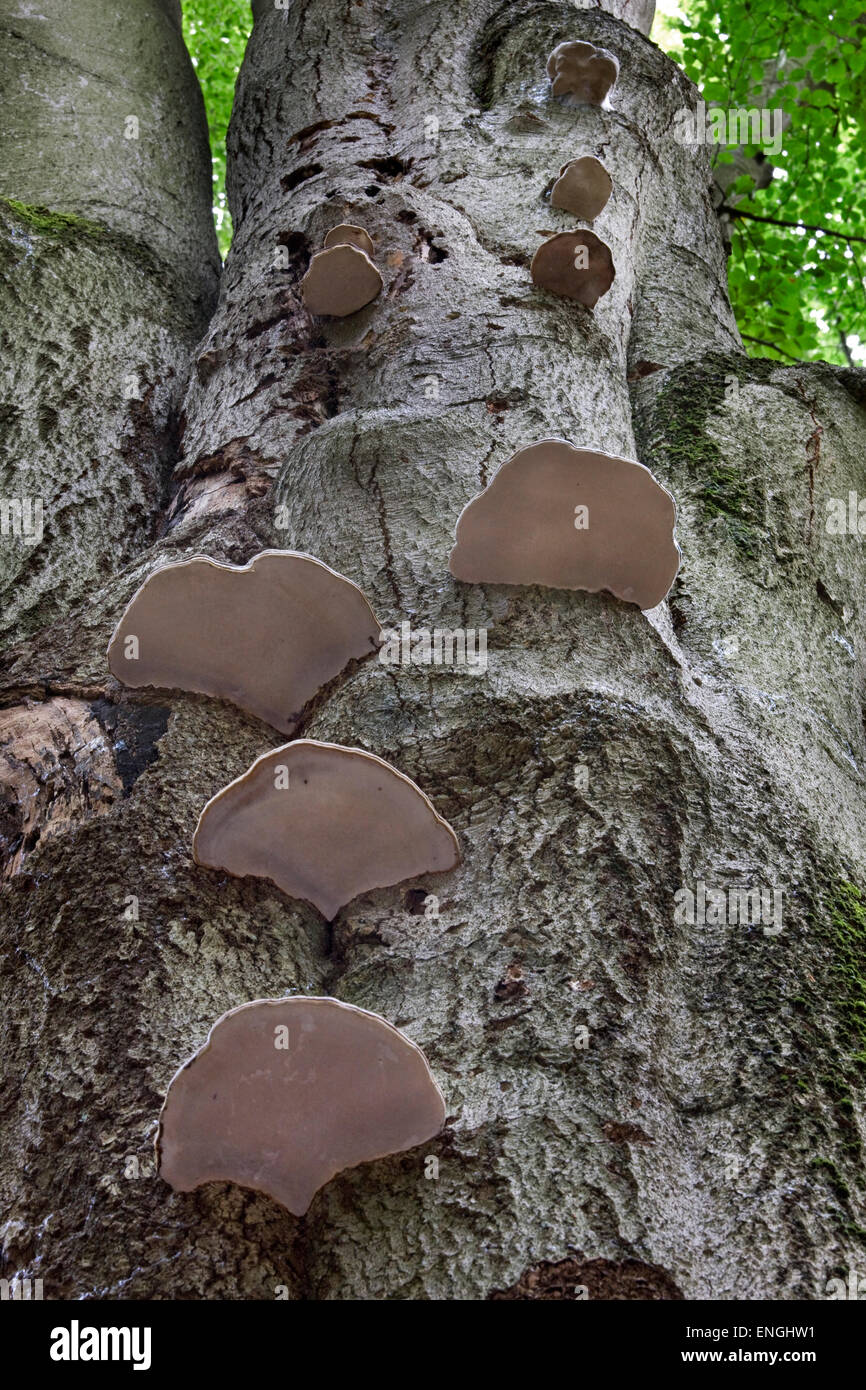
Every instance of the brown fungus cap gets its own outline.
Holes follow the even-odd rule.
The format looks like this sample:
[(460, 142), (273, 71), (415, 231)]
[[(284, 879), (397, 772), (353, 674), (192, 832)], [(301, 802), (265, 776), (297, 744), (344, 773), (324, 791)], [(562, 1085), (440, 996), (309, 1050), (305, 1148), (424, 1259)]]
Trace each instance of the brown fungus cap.
[(562, 296), (570, 298), (592, 309), (600, 297), (607, 293), (616, 275), (610, 248), (590, 230), (579, 229), (573, 232), (561, 232), (542, 243), (533, 257), (530, 269), (533, 282), (540, 287)]
[(309, 312), (318, 316), (346, 317), (360, 310), (378, 296), (384, 283), (378, 270), (364, 250), (356, 246), (344, 243), (332, 246), (315, 254), (301, 283), (301, 295)]
[(570, 41), (559, 44), (550, 55), (547, 65), (547, 73), (552, 83), (553, 96), (570, 96), (580, 103), (602, 105), (616, 81), (619, 69), (618, 59), (609, 51), (585, 41)]
[(264, 551), (242, 566), (223, 565), (205, 556), (156, 569), (133, 597), (114, 632), (108, 651), (109, 667), (118, 680), (127, 685), (182, 689), (227, 699), (287, 734), (293, 732), (305, 703), (352, 660), (375, 652), (381, 629), (365, 597), (355, 585), (311, 556), (289, 551)]
[(423, 1144), (441, 1130), (445, 1120), (445, 1103), (422, 1052), (413, 1042), (378, 1015), (332, 998), (261, 999), (232, 1009), (215, 1022), (203, 1047), (177, 1072), (170, 1085), (160, 1117), (156, 1149), (160, 1174), (176, 1191), (187, 1192), (209, 1181), (229, 1181), (268, 1194), (298, 1217), (306, 1212), (316, 1191), (342, 1170)]
[(362, 228), (353, 224), (338, 224), (326, 234), (323, 245), (326, 249), (336, 245), (352, 245), (363, 251), (370, 257), (374, 257), (374, 244), (368, 233)]
[(517, 453), (501, 467), (485, 491), (469, 503), (459, 519), (449, 567), (454, 577), (465, 582), (534, 585), (596, 592), (606, 590), (647, 610), (664, 600), (677, 574), (681, 555), (673, 537), (677, 514), (674, 499), (642, 464), (575, 446), (561, 439), (546, 439)]
[(612, 192), (612, 181), (607, 171), (598, 159), (592, 156), (583, 156), (564, 165), (551, 192), (551, 205), (569, 212), (581, 220), (592, 221), (597, 217), (606, 205)]
[(412, 781), (383, 760), (365, 751), (312, 740), (297, 740), (259, 757), (245, 774), (227, 786), (203, 808), (193, 840), (194, 862), (241, 877), (248, 875), (270, 879), (288, 895), (312, 903), (328, 920), (357, 895), (423, 874), (448, 871), (460, 861), (457, 840), (452, 828), (438, 815), (429, 799)]

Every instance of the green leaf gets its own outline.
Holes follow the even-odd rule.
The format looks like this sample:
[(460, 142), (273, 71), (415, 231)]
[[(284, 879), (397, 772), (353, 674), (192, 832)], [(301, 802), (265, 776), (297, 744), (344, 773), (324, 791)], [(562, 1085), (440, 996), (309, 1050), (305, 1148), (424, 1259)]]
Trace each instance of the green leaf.
[(204, 98), (209, 127), (214, 176), (214, 212), (221, 253), (226, 256), (231, 240), (232, 230), (225, 189), (226, 158), (225, 141), (233, 104), (235, 83), (252, 26), (252, 15), (249, 0), (183, 0), (183, 28), (185, 41), (193, 61)]

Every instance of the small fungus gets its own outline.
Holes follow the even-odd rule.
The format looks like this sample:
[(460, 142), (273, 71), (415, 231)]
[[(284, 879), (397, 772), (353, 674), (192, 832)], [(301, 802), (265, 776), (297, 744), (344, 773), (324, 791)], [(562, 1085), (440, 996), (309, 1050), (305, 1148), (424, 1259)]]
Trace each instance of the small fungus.
[(215, 1022), (204, 1045), (182, 1066), (171, 1081), (161, 1113), (156, 1146), (160, 1176), (176, 1191), (187, 1192), (209, 1181), (229, 1181), (269, 1195), (298, 1217), (306, 1212), (316, 1192), (340, 1171), (424, 1144), (441, 1130), (445, 1119), (445, 1104), (421, 1048), (377, 1014), (330, 998), (292, 997), (252, 1001), (230, 1010)]
[(378, 296), (385, 282), (371, 259), (374, 249), (372, 240), (363, 229), (351, 224), (339, 224), (326, 235), (323, 250), (313, 255), (308, 270), (301, 283), (301, 294), (307, 309), (316, 316), (345, 317), (357, 312)]
[(593, 221), (605, 207), (611, 195), (612, 183), (610, 176), (599, 160), (592, 156), (583, 156), (564, 165), (551, 193), (551, 205), (569, 212), (581, 220)]
[(591, 309), (610, 288), (616, 274), (610, 248), (590, 230), (579, 229), (573, 232), (561, 232), (542, 243), (532, 258), (530, 273), (535, 284), (554, 293), (574, 300)]
[(572, 41), (559, 44), (550, 55), (547, 65), (547, 74), (552, 83), (553, 96), (569, 96), (584, 104), (602, 105), (617, 79), (619, 68), (618, 59), (609, 51), (585, 41)]
[(375, 253), (374, 244), (368, 233), (362, 228), (352, 224), (339, 224), (328, 232), (323, 243), (325, 249), (338, 245), (352, 245), (366, 253), (372, 259)]
[(162, 567), (151, 574), (129, 603), (111, 639), (107, 657), (111, 671), (124, 685), (176, 688), (227, 699), (287, 734), (295, 729), (303, 706), (351, 661), (376, 651), (381, 629), (365, 597), (357, 586), (319, 561), (302, 553), (268, 550), (257, 555), (244, 566), (225, 565), (203, 556)]
[(677, 574), (681, 555), (673, 537), (677, 510), (673, 498), (642, 464), (579, 447), (560, 439), (546, 439), (518, 452), (501, 467), (487, 488), (467, 505), (460, 517), (449, 566), (454, 577), (468, 583), (496, 583), (609, 592), (644, 609), (653, 608), (665, 598)]
[(449, 871), (460, 861), (456, 836), (417, 785), (382, 759), (365, 751), (312, 740), (298, 740), (260, 756), (245, 773), (218, 793), (202, 810), (193, 841), (193, 860), (204, 867), (220, 869), (239, 877), (248, 875), (270, 879), (289, 896), (310, 902), (329, 920), (356, 895), (424, 874)]

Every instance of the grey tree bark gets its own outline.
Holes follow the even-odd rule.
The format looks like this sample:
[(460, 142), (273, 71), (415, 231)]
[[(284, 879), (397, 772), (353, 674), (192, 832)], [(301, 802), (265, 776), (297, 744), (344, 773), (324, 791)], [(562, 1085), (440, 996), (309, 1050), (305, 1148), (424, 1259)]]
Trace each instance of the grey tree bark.
[[(3, 207), (3, 280), (9, 304), (6, 496), (26, 484), (46, 499), (43, 541), (3, 538), (2, 812), (8, 878), (0, 896), (4, 1048), (0, 1176), (3, 1276), (42, 1277), (47, 1297), (405, 1299), (548, 1297), (822, 1298), (828, 1278), (864, 1264), (864, 951), (862, 554), (857, 536), (827, 534), (824, 502), (863, 486), (864, 374), (746, 359), (732, 316), (706, 152), (676, 144), (673, 117), (696, 91), (644, 34), (653, 7), (486, 0), (294, 0), (286, 12), (259, 0), (229, 136), (230, 199), (236, 234), (211, 317), (214, 252), (201, 107), (170, 1), (151, 0), (139, 34), (113, 33), (92, 114), (116, 146), (79, 134), (76, 158), (48, 167), (27, 134), (94, 65), (94, 6), (41, 2), (42, 22), (11, 0), (3, 24), (17, 35), (6, 70), (21, 133), (2, 171), (4, 195), (53, 214)], [(453, 874), (372, 893), (343, 909), (333, 925), (261, 880), (233, 880), (191, 864), (191, 835), (203, 803), (280, 737), (229, 705), (173, 691), (125, 691), (108, 677), (104, 650), (123, 605), (157, 563), (203, 553), (236, 563), (271, 545), (311, 552), (362, 586), (383, 625), (488, 628), (488, 672), (361, 663), (310, 704), (299, 734), (369, 748), (415, 779), (460, 834), (464, 862)], [(325, 992), (380, 1013), (421, 1044), (447, 1097), (449, 1123), (429, 1146), (339, 1175), (298, 1221), (265, 1197), (224, 1183), (176, 1196), (152, 1171), (156, 1117), (169, 1080), (222, 1012), (250, 998)], [(649, 615), (604, 596), (457, 584), (446, 566), (458, 513), (516, 449), (551, 434), (645, 462), (678, 499), (683, 568), (668, 601)], [(533, 288), (527, 265), (543, 234), (570, 224), (547, 200), (560, 165), (583, 152), (601, 157), (615, 190), (595, 229), (611, 246), (617, 279), (593, 313)], [(380, 299), (346, 321), (311, 320), (297, 290), (310, 255), (337, 221), (359, 222), (374, 236), (386, 284)], [(553, 46), (573, 37), (604, 45), (621, 60), (610, 110), (553, 100), (543, 69)], [(678, 921), (675, 894), (697, 886), (782, 891), (782, 930)], [(121, 127), (133, 72), (138, 106), (158, 131), (132, 167)], [(122, 380), (138, 372), (143, 397), (124, 402)], [(438, 920), (418, 909), (427, 892), (439, 896)], [(62, 149), (59, 124), (37, 146)]]

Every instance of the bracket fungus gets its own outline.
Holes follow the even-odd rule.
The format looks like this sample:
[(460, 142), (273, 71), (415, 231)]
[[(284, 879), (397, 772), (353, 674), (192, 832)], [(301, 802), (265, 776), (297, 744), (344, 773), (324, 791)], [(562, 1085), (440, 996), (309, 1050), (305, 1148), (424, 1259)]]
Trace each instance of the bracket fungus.
[(323, 245), (325, 249), (340, 245), (352, 245), (366, 253), (372, 259), (375, 253), (374, 244), (368, 233), (362, 228), (353, 224), (339, 224), (328, 232), (324, 239)]
[(260, 756), (245, 773), (213, 797), (202, 810), (192, 843), (195, 863), (240, 877), (248, 875), (269, 879), (290, 896), (311, 902), (328, 920), (357, 895), (424, 874), (450, 871), (459, 861), (458, 839), (449, 825), (438, 815), (428, 797), (410, 779), (377, 756), (358, 749), (312, 740), (298, 740)]
[(227, 699), (285, 733), (293, 732), (305, 703), (351, 661), (376, 651), (381, 628), (360, 588), (321, 562), (300, 552), (262, 551), (244, 566), (225, 565), (203, 556), (156, 569), (134, 595), (116, 628), (108, 650), (109, 667), (118, 680), (131, 687), (177, 688)]
[(340, 224), (330, 230), (324, 241), (324, 249), (313, 255), (308, 269), (301, 283), (301, 294), (308, 311), (317, 316), (345, 317), (357, 312), (376, 298), (383, 288), (383, 279), (371, 258), (374, 253), (373, 241), (365, 230), (352, 224)]
[(580, 103), (596, 105), (603, 105), (618, 76), (619, 63), (615, 55), (608, 50), (585, 41), (568, 41), (558, 45), (550, 55), (547, 65), (547, 74), (551, 81), (553, 96), (570, 96)]
[(306, 1212), (316, 1192), (340, 1171), (421, 1145), (439, 1132), (445, 1121), (445, 1103), (421, 1048), (378, 1015), (331, 998), (290, 998), (257, 1000), (230, 1010), (215, 1022), (205, 1043), (171, 1080), (160, 1116), (156, 1147), (160, 1175), (177, 1191), (187, 1192), (210, 1181), (229, 1181), (268, 1194), (298, 1217)]
[(681, 555), (674, 539), (676, 507), (673, 497), (642, 464), (551, 438), (521, 450), (503, 464), (487, 488), (466, 506), (458, 521), (449, 567), (456, 579), (471, 583), (497, 583), (609, 592), (644, 609), (653, 608), (665, 598), (677, 574)]
[(612, 192), (612, 181), (607, 171), (598, 159), (593, 156), (583, 156), (562, 166), (560, 174), (551, 191), (551, 206), (568, 211), (581, 220), (592, 221), (597, 217), (606, 205)]
[(591, 231), (580, 229), (575, 231), (558, 233), (543, 243), (533, 257), (530, 269), (533, 282), (541, 288), (574, 300), (591, 309), (610, 288), (616, 275), (610, 248)]

